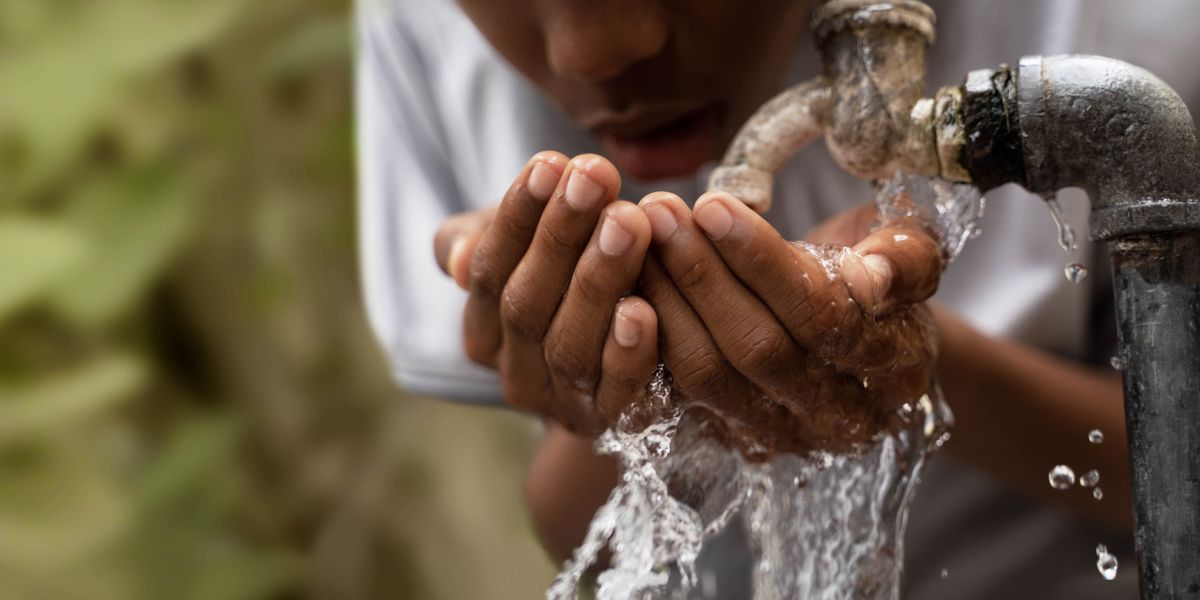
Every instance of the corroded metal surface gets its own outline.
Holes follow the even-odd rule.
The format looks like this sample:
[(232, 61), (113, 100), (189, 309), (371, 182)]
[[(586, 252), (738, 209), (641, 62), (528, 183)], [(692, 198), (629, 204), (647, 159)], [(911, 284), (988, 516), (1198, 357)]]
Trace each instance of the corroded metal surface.
[(1008, 68), (971, 73), (964, 88), (968, 140), (961, 160), (984, 189), (1012, 181), (1045, 195), (1066, 187), (1083, 187), (1092, 202), (1091, 237), (1111, 241), (1133, 482), (1134, 520), (1142, 598), (1149, 599), (1200, 598), (1200, 150), (1190, 112), (1176, 93), (1154, 76), (1130, 64), (1098, 57), (1069, 55), (1023, 58), (1015, 74)]
[(925, 98), (924, 62), (926, 50), (934, 38), (934, 14), (927, 6), (914, 0), (834, 0), (817, 9), (813, 21), (814, 37), (824, 62), (825, 76), (798, 85), (765, 104), (745, 125), (710, 178), (709, 188), (730, 193), (761, 212), (769, 208), (775, 171), (801, 146), (824, 133), (831, 153), (840, 166), (857, 177), (872, 180), (887, 179), (897, 170), (965, 182), (970, 175), (960, 162), (961, 148), (966, 142), (961, 109), (961, 91), (954, 87), (941, 90), (935, 98)]
[(1112, 244), (1114, 279), (1116, 293), (1133, 486), (1136, 536), (1143, 599), (1200, 598), (1200, 373), (1200, 232), (1185, 234), (1127, 238)]
[(960, 163), (970, 172), (973, 182), (984, 192), (1009, 182), (1025, 183), (1026, 178), (1019, 121), (1015, 73), (1005, 65), (997, 69), (976, 70), (968, 74), (963, 89), (963, 107), (966, 142), (961, 148)]
[(1036, 193), (1052, 192), (1065, 187), (1080, 187), (1087, 191), (1092, 203), (1091, 233), (1094, 238), (1108, 240), (1132, 235), (1200, 229), (1200, 148), (1189, 110), (1173, 89), (1145, 70), (1117, 60), (1090, 56), (1066, 55), (1047, 57), (1026, 57), (1020, 63), (1018, 78), (1020, 127), (1026, 176), (1025, 187)]

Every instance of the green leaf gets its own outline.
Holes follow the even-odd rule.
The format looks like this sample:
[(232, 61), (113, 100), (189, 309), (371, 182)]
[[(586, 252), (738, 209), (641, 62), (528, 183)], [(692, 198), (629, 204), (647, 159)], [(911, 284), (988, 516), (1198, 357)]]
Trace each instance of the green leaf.
[(249, 0), (168, 1), (164, 0), (108, 0), (101, 2), (80, 3), (81, 9), (59, 14), (52, 29), (30, 39), (35, 41), (0, 53), (0, 187), (0, 199), (24, 197), (40, 187), (77, 156), (78, 150), (121, 97), (126, 86), (135, 78), (161, 67), (226, 30)]
[(77, 233), (58, 224), (42, 219), (18, 216), (0, 217), (0, 322), (35, 299), (50, 288), (54, 281), (82, 259), (86, 245)]
[(164, 169), (151, 168), (122, 176), (98, 181), (81, 193), (61, 217), (64, 223), (76, 229), (80, 236), (88, 240), (93, 251), (58, 281), (47, 300), (57, 313), (79, 325), (91, 327), (103, 324), (133, 306), (169, 263), (186, 240), (191, 230), (192, 207), (181, 179)]
[(118, 401), (126, 399), (144, 383), (147, 377), (146, 365), (131, 356), (114, 355), (48, 377), (43, 381), (17, 386), (0, 386), (0, 443), (35, 437), (49, 430), (66, 427), (102, 412)]

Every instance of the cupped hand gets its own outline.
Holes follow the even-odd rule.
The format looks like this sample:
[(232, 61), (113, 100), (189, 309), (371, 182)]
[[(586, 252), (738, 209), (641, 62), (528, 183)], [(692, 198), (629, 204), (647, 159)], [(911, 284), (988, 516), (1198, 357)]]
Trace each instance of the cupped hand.
[(650, 242), (650, 226), (644, 214), (632, 203), (616, 200), (621, 181), (615, 167), (597, 155), (581, 155), (569, 160), (559, 153), (544, 152), (534, 156), (517, 177), (497, 208), (455, 215), (443, 223), (435, 239), (435, 253), (442, 268), (469, 293), (463, 320), (465, 350), (473, 361), (499, 370), (504, 399), (512, 405), (555, 420), (576, 433), (595, 434), (614, 423), (629, 403), (640, 398), (658, 361), (656, 313), (647, 301), (632, 295)]
[(920, 398), (930, 383), (937, 351), (936, 329), (922, 301), (935, 292), (943, 264), (942, 253), (932, 234), (915, 221), (893, 222), (851, 242), (847, 233), (863, 225), (865, 211), (852, 211), (821, 232), (828, 238), (843, 238), (820, 246), (788, 242), (758, 214), (728, 194), (710, 193), (700, 198), (692, 211), (678, 196), (660, 193), (647, 196), (640, 204), (652, 226), (653, 248), (640, 278), (642, 292), (655, 309), (660, 323), (662, 355), (683, 398), (711, 409), (744, 449), (757, 453), (853, 448), (883, 430), (902, 403)]

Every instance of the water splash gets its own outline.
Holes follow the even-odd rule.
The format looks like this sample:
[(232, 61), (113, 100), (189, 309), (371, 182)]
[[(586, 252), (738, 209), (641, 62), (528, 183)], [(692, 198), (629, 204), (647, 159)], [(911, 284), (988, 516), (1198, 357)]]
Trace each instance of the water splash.
[(1048, 475), (1049, 485), (1056, 490), (1065, 490), (1070, 488), (1075, 484), (1076, 478), (1074, 471), (1069, 466), (1063, 465), (1057, 465), (1051, 469)]
[(1109, 553), (1105, 545), (1101, 544), (1096, 547), (1097, 560), (1095, 565), (1103, 578), (1110, 581), (1116, 578), (1118, 567), (1118, 562), (1116, 557)]
[(952, 262), (961, 253), (967, 241), (982, 234), (977, 222), (984, 214), (986, 204), (983, 196), (976, 187), (969, 184), (957, 183), (935, 178), (921, 177), (899, 172), (890, 179), (877, 182), (876, 200), (881, 221), (886, 222), (902, 218), (918, 218), (938, 232), (942, 249), (947, 261)]
[[(890, 600), (898, 599), (906, 516), (927, 454), (946, 443), (952, 417), (935, 382), (925, 394), (904, 404), (889, 422), (889, 427), (850, 452), (764, 455), (751, 460), (716, 433), (719, 419), (703, 407), (687, 406), (671, 388), (669, 373), (660, 367), (647, 390), (648, 402), (658, 414), (649, 427), (634, 427), (643, 420), (628, 418), (598, 438), (597, 451), (617, 457), (622, 475), (604, 506), (596, 513), (583, 542), (546, 593), (550, 600), (578, 598), (586, 575), (606, 549), (611, 557), (606, 569), (595, 578), (595, 599), (602, 600), (689, 598), (720, 586), (708, 573), (698, 575), (695, 562), (706, 544), (736, 519), (741, 526), (757, 565), (751, 575), (755, 600), (795, 598)], [(953, 260), (977, 228), (975, 222), (984, 209), (981, 195), (971, 186), (899, 175), (879, 184), (877, 202), (883, 224), (897, 217), (918, 218), (939, 234), (945, 259)], [(848, 249), (800, 244), (821, 260), (830, 278), (836, 278), (839, 259)], [(862, 383), (874, 389), (874, 379)], [(751, 447), (755, 440), (738, 440)]]

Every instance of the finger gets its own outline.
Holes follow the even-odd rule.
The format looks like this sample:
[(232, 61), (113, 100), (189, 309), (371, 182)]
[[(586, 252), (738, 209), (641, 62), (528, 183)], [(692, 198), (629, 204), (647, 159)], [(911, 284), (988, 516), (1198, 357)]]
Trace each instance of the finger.
[(619, 174), (610, 162), (596, 155), (582, 155), (571, 160), (539, 221), (528, 250), (515, 268), (502, 293), (500, 309), (505, 338), (540, 346), (574, 273), (576, 265), (593, 234), (602, 209), (615, 200), (620, 184)]
[[(468, 356), (481, 364), (495, 367), (495, 356), (501, 345), (501, 329), (498, 304), (504, 286), (529, 245), (546, 204), (557, 187), (567, 161), (565, 156), (555, 152), (543, 152), (534, 156), (514, 181), (499, 205), (489, 227), (481, 236), (472, 253), (469, 245), (460, 246), (457, 253), (447, 250), (447, 262), (469, 260), (468, 285), (470, 292), (464, 313), (464, 339)], [(453, 273), (461, 273), (456, 266)]]
[[(796, 401), (802, 396), (798, 394), (787, 395), (790, 400), (786, 404), (755, 400), (763, 395), (727, 362), (704, 324), (679, 291), (656, 256), (650, 253), (646, 259), (640, 279), (641, 289), (658, 316), (660, 357), (672, 375), (674, 389), (681, 391), (687, 402), (703, 406), (711, 410), (736, 432), (742, 432), (747, 440), (777, 424), (796, 422), (789, 415), (802, 413)], [(793, 436), (802, 428), (791, 427)]]
[[(603, 207), (614, 201), (621, 182), (616, 170), (606, 159), (593, 155), (582, 155), (569, 162), (539, 221), (528, 249), (512, 273), (501, 294), (499, 310), (502, 333), (502, 354), (506, 363), (519, 366), (523, 370), (514, 373), (514, 377), (529, 377), (538, 382), (553, 381), (546, 362), (547, 333), (574, 273), (576, 265), (593, 234)], [(552, 393), (553, 405), (543, 408), (568, 429), (581, 433), (593, 433), (600, 425), (599, 413), (595, 411), (593, 389), (577, 385), (564, 394)]]
[(857, 339), (863, 323), (862, 315), (845, 286), (830, 275), (830, 269), (814, 253), (785, 241), (777, 230), (755, 212), (733, 197), (724, 193), (709, 193), (699, 199), (694, 210), (695, 218), (731, 270), (761, 299), (801, 347), (827, 360), (837, 362)]
[(601, 353), (615, 304), (634, 290), (650, 239), (650, 225), (644, 214), (630, 202), (618, 201), (607, 206), (586, 249), (575, 266), (567, 291), (553, 318), (545, 340), (545, 359), (557, 388), (564, 394), (593, 394), (601, 374)]
[(658, 339), (663, 360), (671, 370), (674, 383), (690, 400), (704, 404), (718, 404), (726, 398), (735, 381), (740, 377), (721, 353), (701, 320), (677, 289), (657, 257), (650, 253), (646, 259), (639, 279), (640, 289), (655, 310), (659, 326)]
[(840, 270), (855, 300), (872, 314), (880, 314), (927, 299), (936, 291), (944, 264), (941, 248), (927, 230), (914, 223), (900, 221), (880, 228), (855, 245), (852, 252), (845, 255)]
[(641, 204), (652, 224), (655, 251), (673, 282), (710, 332), (717, 346), (734, 368), (759, 386), (773, 392), (790, 390), (797, 384), (796, 367), (802, 359), (800, 349), (766, 305), (734, 275), (700, 228), (692, 221), (691, 213), (677, 196), (661, 193), (648, 196)]
[(482, 210), (462, 213), (450, 217), (442, 224), (434, 238), (434, 247), (435, 257), (439, 266), (447, 275), (451, 276), (459, 287), (465, 290), (469, 290), (469, 267), (479, 243), (495, 216), (496, 207)]
[[(620, 418), (630, 410), (631, 405), (640, 401), (645, 397), (646, 386), (658, 363), (658, 324), (656, 312), (647, 301), (635, 296), (630, 296), (618, 302), (612, 314), (612, 322), (609, 334), (603, 348), (602, 367), (602, 377), (596, 391), (596, 402), (598, 410), (612, 424), (618, 423)], [(646, 407), (647, 413), (659, 407)], [(641, 416), (628, 412), (634, 418)]]

